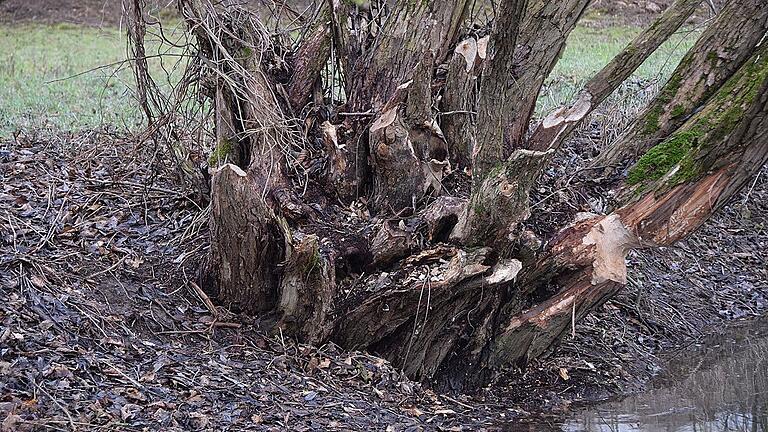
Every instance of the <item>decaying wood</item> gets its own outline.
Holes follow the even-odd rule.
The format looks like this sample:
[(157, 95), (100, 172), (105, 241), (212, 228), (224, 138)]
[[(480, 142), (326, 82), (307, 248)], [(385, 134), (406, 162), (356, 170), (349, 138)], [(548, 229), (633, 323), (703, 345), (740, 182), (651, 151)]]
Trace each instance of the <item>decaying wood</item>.
[[(768, 59), (764, 49), (754, 55), (708, 103), (701, 113), (686, 122), (681, 133), (694, 127), (702, 128), (697, 139), (680, 161), (667, 167), (663, 176), (657, 180), (651, 179), (638, 185), (627, 185), (635, 191), (628, 203), (607, 216), (590, 216), (573, 224), (552, 241), (547, 252), (528, 274), (521, 275), (521, 285), (536, 284), (545, 272), (564, 282), (560, 293), (531, 309), (511, 317), (502, 334), (497, 336), (487, 364), (492, 367), (502, 359), (525, 360), (539, 356), (567, 331), (573, 317), (577, 319), (615, 294), (626, 281), (625, 253), (632, 248), (670, 245), (689, 235), (706, 221), (736, 191), (768, 161)], [(730, 123), (725, 112), (741, 111), (743, 116)], [(682, 169), (690, 169), (689, 163), (693, 163), (697, 169), (682, 177), (674, 177)]]
[(414, 207), (430, 190), (439, 193), (445, 168), (448, 167), (446, 142), (432, 112), (432, 95), (430, 86), (433, 66), (432, 54), (428, 52), (417, 66), (414, 79), (400, 86), (391, 101), (384, 108), (383, 114), (375, 120), (370, 129), (371, 164), (374, 171), (372, 196), (374, 210), (396, 213), (405, 208)]
[[(756, 34), (765, 34), (763, 8), (750, 20), (730, 8), (718, 20), (696, 44), (711, 50), (734, 48), (739, 37), (746, 42), (730, 55), (717, 55), (717, 64), (700, 73), (692, 70), (707, 54), (691, 53), (670, 80), (692, 94), (683, 119), (663, 122), (665, 130), (614, 188), (620, 204), (606, 214), (579, 214), (551, 238), (538, 238), (530, 224), (529, 192), (569, 132), (632, 73), (690, 15), (698, 0), (680, 0), (588, 83), (577, 100), (542, 120), (529, 139), (525, 138), (539, 91), (563, 50), (565, 42), (589, 1), (501, 1), (489, 36), (463, 29), (471, 1), (455, 0), (446, 2), (398, 0), (391, 8), (377, 3), (375, 14), (346, 1), (327, 2), (293, 51), (273, 47), (276, 42), (253, 20), (236, 21), (206, 0), (181, 0), (185, 18), (197, 38), (203, 65), (214, 78), (217, 138), (235, 146), (213, 173), (210, 269), (204, 278), (225, 305), (269, 318), (285, 335), (316, 343), (332, 340), (348, 348), (365, 349), (387, 358), (411, 376), (454, 389), (475, 387), (550, 350), (574, 323), (616, 293), (626, 281), (625, 255), (634, 248), (671, 244), (695, 230), (767, 160), (768, 53)], [(313, 99), (314, 108), (306, 108), (316, 86), (343, 77), (343, 88)], [(458, 178), (472, 184), (470, 190), (445, 186)], [(283, 70), (276, 52), (289, 53), (290, 66)], [(341, 71), (330, 77), (321, 72), (328, 65)], [(233, 38), (232, 22), (242, 26)], [(252, 53), (247, 48), (258, 46), (264, 52)], [(743, 5), (757, 0), (734, 0)]]
[(528, 196), (544, 159), (548, 157), (551, 151), (542, 152), (520, 149), (514, 152), (507, 161), (501, 163), (499, 168), (488, 173), (482, 183), (475, 186), (464, 216), (457, 226), (453, 236), (468, 244), (493, 244), (497, 247), (504, 248), (514, 241), (518, 224), (529, 217)]
[(280, 315), (278, 326), (286, 332), (310, 343), (319, 343), (326, 339), (331, 329), (327, 324), (332, 305), (333, 297), (336, 293), (336, 284), (334, 263), (335, 255), (332, 245), (321, 245), (318, 236), (308, 235), (301, 239), (294, 239), (295, 245), (289, 247), (285, 262), (281, 264), (284, 272), (279, 289), (280, 296), (277, 310)]

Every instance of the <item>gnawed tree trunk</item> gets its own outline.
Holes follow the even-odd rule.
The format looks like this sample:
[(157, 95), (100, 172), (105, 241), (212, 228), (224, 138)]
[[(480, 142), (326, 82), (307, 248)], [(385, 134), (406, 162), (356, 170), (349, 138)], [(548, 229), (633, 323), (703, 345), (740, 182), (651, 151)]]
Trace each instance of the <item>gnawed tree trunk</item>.
[(624, 187), (627, 203), (606, 216), (594, 215), (572, 225), (555, 238), (531, 275), (522, 275), (518, 284), (534, 283), (542, 279), (541, 271), (553, 272), (564, 282), (560, 293), (525, 312), (511, 317), (502, 333), (494, 339), (498, 348), (492, 350), (491, 358), (534, 358), (540, 355), (571, 328), (572, 323), (615, 294), (626, 281), (625, 255), (631, 248), (667, 246), (689, 235), (701, 225), (768, 162), (768, 45), (763, 45), (710, 100), (701, 110), (669, 138), (648, 151), (633, 169), (638, 177), (630, 177)]
[[(215, 171), (212, 182), (211, 261), (206, 288), (225, 304), (260, 315), (287, 334), (316, 344), (330, 339), (350, 348), (366, 349), (390, 359), (412, 376), (455, 389), (475, 387), (550, 350), (574, 322), (617, 292), (626, 281), (625, 254), (633, 248), (670, 244), (693, 231), (766, 161), (768, 84), (765, 46), (753, 32), (766, 33), (761, 20), (749, 21), (737, 28), (715, 24), (723, 42), (748, 33), (753, 44), (744, 55), (720, 59), (731, 70), (690, 115), (667, 133), (615, 187), (622, 204), (609, 214), (573, 214), (573, 221), (550, 238), (538, 239), (524, 225), (530, 222), (529, 191), (570, 131), (683, 23), (698, 1), (680, 0), (588, 83), (578, 100), (544, 120), (528, 138), (527, 133), (537, 95), (589, 1), (502, 1), (488, 37), (462, 31), (470, 1), (398, 1), (390, 10), (378, 3), (368, 10), (344, 1), (324, 2), (285, 66), (280, 60), (285, 52), (256, 21), (202, 0), (181, 0), (183, 13), (195, 35), (216, 96), (217, 132), (220, 139), (234, 140), (238, 155)], [(332, 78), (321, 72), (323, 64), (334, 64), (343, 70), (345, 103), (339, 105), (337, 97), (311, 98), (317, 84)], [(472, 175), (456, 196), (441, 196), (453, 161)], [(692, 89), (701, 78), (680, 66), (672, 79)]]

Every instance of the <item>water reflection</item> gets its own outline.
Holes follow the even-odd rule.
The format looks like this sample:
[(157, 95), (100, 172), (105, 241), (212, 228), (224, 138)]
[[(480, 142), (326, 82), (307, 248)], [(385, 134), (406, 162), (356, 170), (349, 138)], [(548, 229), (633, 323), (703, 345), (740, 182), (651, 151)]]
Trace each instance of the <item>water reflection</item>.
[(767, 328), (764, 320), (756, 327), (744, 328), (730, 335), (726, 341), (708, 341), (702, 355), (682, 355), (670, 361), (670, 378), (658, 389), (626, 399), (621, 402), (602, 405), (579, 414), (561, 426), (563, 431), (574, 432), (768, 432), (768, 337), (757, 334)]

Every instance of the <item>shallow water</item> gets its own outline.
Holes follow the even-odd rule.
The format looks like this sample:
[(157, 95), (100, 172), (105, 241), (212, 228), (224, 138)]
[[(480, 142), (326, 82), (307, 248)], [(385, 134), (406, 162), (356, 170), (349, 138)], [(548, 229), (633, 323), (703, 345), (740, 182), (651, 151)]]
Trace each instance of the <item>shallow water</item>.
[(598, 405), (579, 413), (554, 428), (550, 424), (546, 429), (576, 432), (768, 432), (768, 321), (762, 320), (725, 331), (724, 335), (710, 338), (696, 349), (683, 351), (668, 360), (668, 372), (654, 389), (618, 402)]

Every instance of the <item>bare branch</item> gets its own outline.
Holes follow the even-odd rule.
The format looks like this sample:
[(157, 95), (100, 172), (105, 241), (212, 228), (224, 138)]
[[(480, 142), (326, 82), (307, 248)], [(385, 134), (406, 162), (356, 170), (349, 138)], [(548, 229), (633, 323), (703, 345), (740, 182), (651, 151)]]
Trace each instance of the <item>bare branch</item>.
[(623, 82), (685, 22), (701, 2), (701, 0), (677, 0), (650, 26), (633, 40), (607, 65), (588, 81), (574, 103), (567, 107), (561, 107), (546, 117), (538, 126), (526, 144), (529, 149), (541, 151), (559, 148), (562, 143), (579, 124)]

